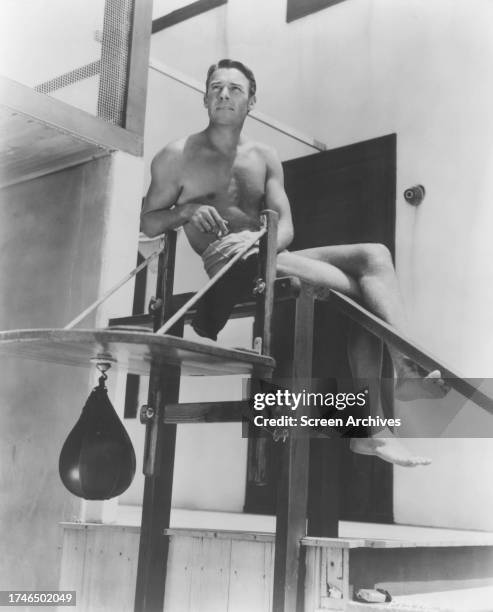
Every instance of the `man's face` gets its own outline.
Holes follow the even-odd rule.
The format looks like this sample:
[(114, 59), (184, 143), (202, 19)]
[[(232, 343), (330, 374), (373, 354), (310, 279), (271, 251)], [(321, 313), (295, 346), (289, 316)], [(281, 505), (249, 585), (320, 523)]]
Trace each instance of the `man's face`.
[(249, 96), (249, 82), (246, 76), (240, 71), (234, 68), (220, 68), (214, 72), (209, 82), (208, 89), (204, 97), (204, 104), (208, 111), (210, 120), (217, 124), (232, 125), (237, 125), (242, 124), (247, 114), (253, 107), (255, 103), (255, 96)]

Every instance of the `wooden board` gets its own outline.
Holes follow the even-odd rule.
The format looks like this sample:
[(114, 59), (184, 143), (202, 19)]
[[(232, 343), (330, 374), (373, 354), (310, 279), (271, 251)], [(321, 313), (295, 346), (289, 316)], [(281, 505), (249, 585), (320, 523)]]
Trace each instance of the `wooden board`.
[(67, 168), (110, 153), (109, 149), (105, 149), (95, 143), (90, 143), (69, 133), (63, 132), (53, 126), (36, 121), (29, 116), (22, 114), (10, 109), (0, 106), (0, 138), (3, 144), (0, 154), (0, 177), (1, 186), (5, 186), (64, 168)]
[(174, 336), (158, 335), (148, 332), (91, 329), (87, 330), (35, 329), (31, 330), (16, 330), (0, 332), (0, 357), (16, 357), (76, 366), (94, 367), (93, 358), (109, 359), (113, 361), (113, 367), (123, 368), (129, 373), (148, 376), (152, 360), (161, 360), (163, 365), (168, 364), (180, 366), (184, 375), (226, 375), (238, 374), (262, 376), (268, 376), (274, 367), (274, 360), (269, 357), (256, 354), (247, 350), (229, 349), (203, 343), (185, 340)]
[(108, 529), (108, 525), (101, 525), (94, 529), (87, 525), (64, 524), (63, 529), (63, 542), (61, 572), (59, 586), (60, 590), (76, 590), (77, 605), (75, 609), (79, 612), (108, 611), (129, 612), (133, 611), (139, 537), (138, 532), (131, 528), (117, 526)]
[(4, 77), (0, 77), (0, 139), (3, 144), (0, 160), (0, 184), (4, 186), (72, 166), (109, 153), (115, 150), (122, 150), (137, 156), (142, 156), (142, 137), (134, 132), (112, 124), (62, 101), (35, 91), (31, 88)]

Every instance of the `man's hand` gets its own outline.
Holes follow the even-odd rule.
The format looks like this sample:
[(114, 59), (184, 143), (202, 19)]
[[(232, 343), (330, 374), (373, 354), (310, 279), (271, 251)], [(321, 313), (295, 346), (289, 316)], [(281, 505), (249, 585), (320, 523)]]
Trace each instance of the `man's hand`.
[(186, 204), (180, 205), (189, 223), (195, 228), (204, 233), (213, 233), (218, 236), (222, 236), (228, 233), (227, 221), (222, 218), (214, 206), (203, 204), (188, 203)]

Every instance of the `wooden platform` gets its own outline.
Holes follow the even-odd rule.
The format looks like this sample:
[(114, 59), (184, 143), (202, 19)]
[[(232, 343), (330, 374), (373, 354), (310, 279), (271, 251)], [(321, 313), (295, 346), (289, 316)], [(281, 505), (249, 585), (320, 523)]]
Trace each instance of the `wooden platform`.
[[(340, 522), (340, 538), (303, 539), (306, 567), (304, 612), (335, 610), (356, 612), (365, 608), (379, 612), (386, 610), (450, 612), (484, 612), (493, 610), (481, 604), (493, 589), (493, 534), (475, 531), (349, 522)], [(164, 612), (272, 612), (272, 600), (275, 517), (235, 513), (173, 509), (171, 516), (171, 528), (165, 531), (170, 541), (166, 595)], [(125, 525), (104, 525), (63, 523), (64, 538), (61, 588), (78, 588), (78, 609), (87, 612), (99, 609), (111, 612), (115, 609), (115, 596), (121, 612), (132, 612), (139, 529), (139, 507), (122, 508)], [(358, 604), (352, 600), (358, 588), (386, 588), (393, 595), (394, 603), (378, 605)], [(343, 594), (342, 598), (335, 596), (328, 586)]]
[[(370, 523), (351, 521), (339, 521), (339, 538), (315, 538), (307, 537), (303, 539), (303, 545), (310, 546), (352, 548), (391, 548), (493, 546), (493, 532), (393, 524)], [(197, 530), (212, 534), (220, 531), (248, 535), (254, 533), (274, 538), (276, 520), (274, 516), (214, 511), (192, 510), (172, 508), (170, 532), (189, 531)], [(141, 510), (140, 506), (119, 506), (117, 524), (127, 528), (140, 526)]]
[(0, 332), (0, 357), (17, 357), (66, 365), (93, 367), (93, 360), (97, 358), (111, 361), (114, 367), (122, 368), (129, 373), (148, 376), (152, 360), (160, 360), (164, 365), (169, 364), (181, 367), (184, 375), (244, 375), (269, 376), (275, 365), (274, 359), (245, 350), (230, 349), (204, 343), (186, 340), (174, 336), (156, 335), (151, 332), (91, 329), (87, 330), (33, 329)]

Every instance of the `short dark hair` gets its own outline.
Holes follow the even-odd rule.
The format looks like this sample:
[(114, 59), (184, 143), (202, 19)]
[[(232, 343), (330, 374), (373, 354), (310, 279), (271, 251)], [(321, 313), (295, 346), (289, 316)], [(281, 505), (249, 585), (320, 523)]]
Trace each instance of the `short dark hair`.
[(256, 81), (253, 72), (245, 65), (239, 61), (228, 59), (221, 59), (216, 63), (211, 65), (208, 70), (206, 80), (206, 94), (212, 76), (215, 71), (221, 68), (234, 68), (242, 72), (249, 82), (249, 97), (255, 95), (256, 91)]

